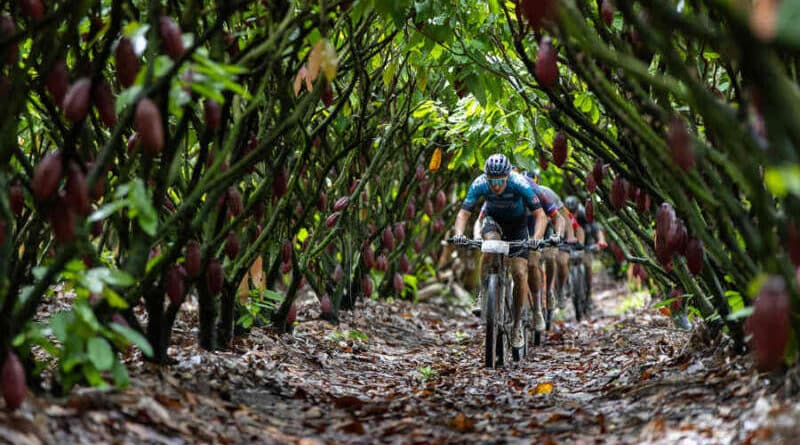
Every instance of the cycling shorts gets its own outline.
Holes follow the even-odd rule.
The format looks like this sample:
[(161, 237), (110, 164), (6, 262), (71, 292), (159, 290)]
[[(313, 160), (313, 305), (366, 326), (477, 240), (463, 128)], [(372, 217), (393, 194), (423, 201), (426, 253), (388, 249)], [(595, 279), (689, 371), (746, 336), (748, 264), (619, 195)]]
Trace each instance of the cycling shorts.
[[(494, 232), (501, 234), (501, 240), (510, 241), (517, 241), (528, 240), (528, 229), (524, 221), (516, 224), (512, 223), (500, 223), (490, 216), (486, 215), (483, 219), (481, 233), (485, 237), (487, 233)], [(509, 257), (514, 258), (528, 258), (528, 249), (524, 247), (512, 247), (509, 253)]]

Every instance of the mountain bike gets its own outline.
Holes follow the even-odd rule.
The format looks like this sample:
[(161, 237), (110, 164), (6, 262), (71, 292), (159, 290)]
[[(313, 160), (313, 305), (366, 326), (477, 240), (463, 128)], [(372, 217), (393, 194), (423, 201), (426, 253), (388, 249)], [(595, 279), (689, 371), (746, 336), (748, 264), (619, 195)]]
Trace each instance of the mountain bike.
[[(511, 276), (508, 259), (508, 255), (511, 249), (521, 247), (531, 250), (536, 250), (553, 245), (546, 241), (535, 242), (526, 240), (518, 241), (484, 240), (468, 239), (465, 247), (469, 249), (480, 249), (484, 253), (492, 254), (490, 264), (483, 266), (488, 268), (489, 273), (481, 289), (482, 317), (485, 327), (484, 364), (487, 368), (502, 367), (511, 360), (519, 361), (527, 354), (528, 332), (530, 324), (530, 311), (524, 304), (520, 315), (524, 333), (525, 344), (520, 348), (512, 348), (511, 343), (513, 331), (513, 280)], [(452, 237), (446, 240), (452, 244)]]
[[(560, 250), (569, 252), (570, 256), (569, 263), (569, 271), (565, 285), (565, 294), (571, 296), (575, 312), (576, 321), (580, 321), (585, 317), (589, 317), (589, 294), (586, 288), (586, 273), (584, 259), (584, 246), (580, 244), (565, 244), (560, 246)], [(590, 252), (594, 252), (598, 250), (597, 244), (591, 244), (586, 250)]]

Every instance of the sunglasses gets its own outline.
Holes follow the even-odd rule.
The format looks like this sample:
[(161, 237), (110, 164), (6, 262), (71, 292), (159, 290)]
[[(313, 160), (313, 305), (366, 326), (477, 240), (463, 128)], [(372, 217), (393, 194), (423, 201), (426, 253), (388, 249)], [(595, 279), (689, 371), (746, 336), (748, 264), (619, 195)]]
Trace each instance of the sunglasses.
[(504, 178), (489, 178), (488, 181), (489, 185), (495, 186), (499, 186), (503, 185), (506, 181), (508, 177)]

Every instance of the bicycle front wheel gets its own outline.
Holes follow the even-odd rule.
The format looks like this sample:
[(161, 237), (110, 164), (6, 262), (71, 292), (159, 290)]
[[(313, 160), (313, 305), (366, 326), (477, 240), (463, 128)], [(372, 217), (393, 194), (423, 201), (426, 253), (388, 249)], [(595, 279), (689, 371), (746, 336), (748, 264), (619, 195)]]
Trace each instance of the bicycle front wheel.
[(494, 273), (489, 275), (487, 282), (485, 309), (486, 307), (485, 322), (485, 341), (484, 364), (486, 368), (494, 368), (497, 362), (498, 352), (497, 347), (500, 340), (500, 321), (498, 318), (498, 298), (501, 294), (501, 288), (498, 275)]

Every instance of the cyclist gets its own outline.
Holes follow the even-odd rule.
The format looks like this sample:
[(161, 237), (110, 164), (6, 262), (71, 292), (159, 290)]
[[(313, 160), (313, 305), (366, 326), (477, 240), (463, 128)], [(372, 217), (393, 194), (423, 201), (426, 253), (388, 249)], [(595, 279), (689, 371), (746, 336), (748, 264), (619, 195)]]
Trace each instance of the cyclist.
[[(505, 155), (497, 153), (492, 155), (486, 160), (483, 173), (471, 183), (467, 195), (456, 217), (453, 240), (457, 246), (465, 246), (467, 241), (464, 231), (468, 221), (479, 200), (483, 198), (487, 203), (486, 215), (482, 223), (481, 234), (484, 239), (528, 240), (526, 215), (529, 211), (537, 220), (536, 231), (533, 236), (534, 241), (542, 240), (547, 218), (536, 195), (526, 179), (521, 175), (511, 171), (511, 163)], [(514, 321), (511, 347), (520, 348), (524, 345), (524, 337), (520, 317), (523, 302), (528, 293), (527, 272), (528, 249), (520, 247), (512, 249), (509, 253), (514, 284)], [(489, 264), (489, 258), (483, 257), (482, 268)]]
[(589, 222), (587, 221), (584, 207), (575, 196), (568, 196), (564, 202), (568, 210), (573, 214), (579, 225), (577, 232), (578, 241), (588, 248), (584, 251), (583, 260), (585, 267), (585, 286), (588, 306), (590, 310), (593, 304), (591, 297), (591, 282), (592, 272), (591, 268), (593, 256), (589, 248), (596, 242), (598, 248), (603, 251), (607, 246), (604, 231), (601, 225), (595, 222)]
[[(534, 295), (533, 302), (534, 329), (539, 332), (543, 332), (546, 328), (540, 296), (542, 282), (539, 251), (531, 251), (528, 263), (528, 289)], [(558, 213), (558, 208), (554, 198), (559, 200), (559, 204), (563, 207), (558, 197), (553, 194), (548, 194), (545, 189), (534, 182), (528, 175), (523, 176), (533, 189), (546, 215), (551, 218), (552, 224), (547, 225), (545, 234), (556, 242), (560, 241), (557, 235), (563, 233), (564, 220)], [(534, 236), (536, 227), (536, 218), (529, 214), (526, 222), (529, 236)], [(475, 223), (474, 233), (479, 233), (478, 228), (486, 214), (488, 202), (484, 204)], [(512, 166), (512, 172), (521, 173), (516, 166)], [(551, 229), (553, 224), (556, 228), (555, 232)]]
[[(545, 250), (543, 255), (547, 280), (546, 286), (547, 306), (551, 311), (555, 309), (556, 303), (555, 295), (561, 295), (568, 275), (569, 261), (569, 253), (553, 247)], [(541, 184), (541, 178), (538, 170), (533, 170), (525, 173), (535, 184), (540, 193), (553, 203), (556, 210), (562, 219), (560, 226), (558, 222), (548, 227), (545, 237), (549, 237), (555, 234), (568, 243), (576, 243), (575, 229), (577, 228), (577, 223), (570, 215), (559, 196), (550, 188)], [(530, 286), (538, 286), (541, 281), (535, 276), (537, 280)], [(563, 306), (564, 299), (558, 299)], [(533, 270), (533, 262), (528, 266)], [(529, 282), (531, 274), (529, 270)]]

